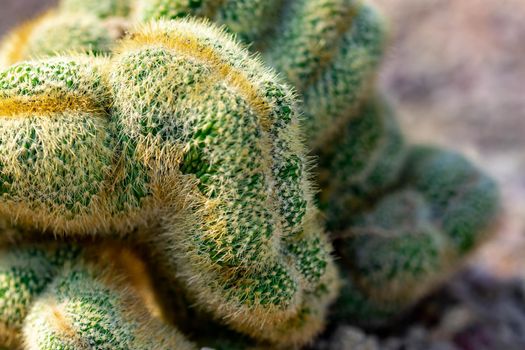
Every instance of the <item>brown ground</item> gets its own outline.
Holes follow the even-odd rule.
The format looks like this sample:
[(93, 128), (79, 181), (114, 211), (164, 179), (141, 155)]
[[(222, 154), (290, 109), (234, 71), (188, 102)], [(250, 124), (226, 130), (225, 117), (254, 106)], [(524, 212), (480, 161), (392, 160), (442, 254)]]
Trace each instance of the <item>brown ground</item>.
[[(501, 274), (518, 274), (525, 261), (525, 216), (525, 95), (525, 31), (525, 0), (371, 0), (377, 4), (391, 21), (392, 33), (392, 46), (381, 75), (381, 87), (395, 104), (407, 134), (414, 141), (435, 143), (459, 150), (481, 165), (501, 183), (505, 211), (501, 227), (495, 239), (485, 247), (475, 259), (476, 263), (488, 266)], [(55, 0), (0, 0), (0, 36), (9, 28), (43, 9)]]

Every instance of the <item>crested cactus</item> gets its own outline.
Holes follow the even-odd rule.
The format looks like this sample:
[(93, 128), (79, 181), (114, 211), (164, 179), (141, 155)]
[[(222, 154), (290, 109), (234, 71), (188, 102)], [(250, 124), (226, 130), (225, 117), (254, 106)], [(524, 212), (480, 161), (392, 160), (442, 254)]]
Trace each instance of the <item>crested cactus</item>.
[[(444, 277), (475, 246), (495, 215), (498, 194), (493, 182), (457, 154), (421, 147), (407, 148), (392, 110), (372, 91), (385, 40), (382, 21), (371, 8), (358, 0), (134, 0), (88, 1), (62, 0), (56, 10), (15, 31), (0, 48), (0, 66), (11, 66), (0, 71), (0, 217), (24, 227), (66, 236), (120, 237), (145, 251), (150, 274), (165, 302), (159, 313), (180, 323), (176, 303), (218, 328), (216, 338), (192, 334), (199, 345), (243, 349), (260, 342), (262, 346), (291, 348), (307, 343), (322, 330), (327, 310), (341, 283), (331, 258), (331, 248), (316, 210), (303, 139), (320, 161), (317, 177), (321, 190), (317, 199), (333, 234), (343, 276), (343, 289), (336, 308), (335, 319), (371, 324), (395, 316)], [(153, 318), (131, 276), (122, 272), (114, 256), (91, 252), (64, 263), (15, 244), (14, 250), (0, 254), (0, 307), (11, 308), (0, 321), (0, 342), (23, 343), (30, 349), (122, 348), (137, 349), (162, 348), (191, 349), (195, 347), (178, 332)], [(247, 44), (293, 86), (293, 90), (227, 34), (203, 21), (179, 18), (189, 16), (208, 18)], [(107, 33), (116, 17), (128, 22), (147, 22), (119, 44), (114, 43), (124, 32)], [(26, 237), (26, 232), (15, 231), (15, 238)], [(41, 59), (65, 52), (74, 54)], [(296, 105), (295, 93), (305, 104)], [(38, 56), (38, 61), (21, 61)]]
[(135, 227), (147, 228), (151, 218), (162, 217), (159, 231), (148, 242), (159, 257), (159, 269), (173, 279), (175, 270), (198, 305), (237, 330), (263, 340), (299, 344), (309, 341), (322, 327), (325, 309), (335, 294), (337, 281), (330, 255), (330, 246), (318, 221), (307, 172), (294, 99), (287, 86), (225, 34), (214, 28), (193, 21), (161, 22), (143, 28), (122, 44), (111, 61), (80, 57), (51, 59), (14, 65), (0, 74), (1, 137), (5, 145), (0, 151), (3, 196), (0, 211), (15, 218), (18, 223), (70, 235), (112, 231), (124, 233)]
[(461, 258), (483, 240), (495, 218), (498, 206), (498, 192), (494, 182), (461, 156), (450, 152), (428, 147), (417, 146), (411, 148), (400, 182), (393, 191), (379, 200), (372, 209), (354, 217), (338, 243), (338, 251), (343, 258), (341, 266), (351, 288), (344, 291), (335, 310), (337, 317), (364, 323), (380, 322), (397, 314), (410, 305), (451, 272), (458, 264)]

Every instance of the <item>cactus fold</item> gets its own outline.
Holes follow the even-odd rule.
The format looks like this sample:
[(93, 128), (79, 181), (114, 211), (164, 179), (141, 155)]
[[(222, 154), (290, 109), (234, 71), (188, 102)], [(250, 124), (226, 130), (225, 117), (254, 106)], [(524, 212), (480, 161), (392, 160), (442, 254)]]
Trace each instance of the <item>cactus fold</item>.
[[(122, 53), (115, 57), (116, 65), (110, 80), (115, 92), (115, 118), (120, 140), (127, 140), (125, 147), (138, 164), (150, 164), (162, 172), (151, 176), (151, 183), (171, 178), (174, 183), (166, 182), (162, 187), (168, 194), (171, 189), (185, 192), (183, 203), (173, 202), (180, 207), (178, 215), (166, 216), (166, 233), (151, 244), (159, 257), (160, 269), (171, 274), (175, 268), (178, 276), (192, 288), (192, 295), (201, 307), (227, 322), (237, 330), (256, 337), (276, 341), (305, 342), (321, 327), (323, 310), (333, 296), (335, 279), (327, 242), (317, 221), (301, 143), (295, 105), (291, 93), (271, 73), (234, 44), (226, 35), (207, 27), (196, 27), (193, 22), (161, 22), (146, 27), (123, 45)], [(157, 161), (165, 154), (179, 158), (180, 174), (172, 174)], [(130, 76), (140, 76), (141, 80), (129, 80)], [(298, 323), (297, 316), (307, 321)]]
[(264, 59), (279, 72), (295, 87), (304, 103), (303, 120), (308, 146), (312, 149), (322, 146), (323, 140), (330, 139), (336, 131), (358, 112), (358, 107), (373, 85), (374, 77), (382, 55), (385, 40), (382, 20), (372, 8), (360, 1), (347, 0), (246, 1), (219, 0), (201, 1), (142, 0), (143, 6), (138, 8), (142, 20), (183, 17), (188, 15), (206, 17), (219, 24), (223, 25), (231, 32), (260, 52)]
[(398, 181), (406, 157), (405, 142), (395, 118), (395, 114), (384, 99), (374, 96), (364, 104), (358, 115), (350, 120), (334, 137), (333, 141), (325, 143), (319, 150), (319, 161), (318, 180), (322, 189), (319, 199), (321, 205), (327, 216), (328, 225), (331, 230), (339, 230), (346, 227), (354, 215), (361, 211), (373, 200)]
[(153, 318), (144, 317), (148, 312), (141, 304), (140, 297), (123, 282), (115, 272), (98, 264), (94, 264), (81, 260), (65, 268), (55, 279), (44, 294), (31, 307), (24, 326), (25, 347), (30, 350), (41, 350), (62, 349), (66, 350), (89, 349), (175, 349), (186, 350), (197, 348), (174, 329)]
[[(339, 252), (343, 258), (341, 264), (344, 274), (354, 289), (345, 292), (334, 309), (339, 318), (354, 319), (359, 323), (371, 323), (384, 321), (404, 310), (454, 270), (464, 256), (482, 241), (495, 219), (498, 207), (498, 192), (495, 183), (463, 157), (454, 153), (424, 146), (415, 146), (410, 149), (400, 182), (391, 192), (386, 194), (370, 209), (353, 217), (338, 245)], [(358, 303), (363, 298), (366, 303)]]
[(0, 344), (13, 347), (18, 346), (22, 343), (21, 332), (23, 323), (31, 305), (38, 296), (56, 276), (65, 262), (75, 257), (78, 253), (78, 249), (68, 246), (34, 244), (21, 248), (12, 248), (2, 247), (0, 257)]

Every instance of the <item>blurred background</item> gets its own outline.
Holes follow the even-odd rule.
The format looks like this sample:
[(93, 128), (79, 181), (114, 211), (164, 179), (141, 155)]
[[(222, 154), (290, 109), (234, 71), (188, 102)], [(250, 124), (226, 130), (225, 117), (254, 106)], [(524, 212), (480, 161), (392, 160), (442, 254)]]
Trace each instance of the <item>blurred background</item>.
[[(500, 278), (513, 277), (525, 278), (525, 0), (369, 0), (376, 4), (389, 20), (391, 29), (391, 46), (382, 70), (380, 80), (381, 87), (397, 108), (405, 131), (411, 140), (435, 143), (464, 153), (499, 181), (503, 196), (504, 211), (497, 235), (474, 256), (470, 264)], [(56, 1), (50, 0), (0, 0), (0, 37), (13, 26), (43, 11)]]

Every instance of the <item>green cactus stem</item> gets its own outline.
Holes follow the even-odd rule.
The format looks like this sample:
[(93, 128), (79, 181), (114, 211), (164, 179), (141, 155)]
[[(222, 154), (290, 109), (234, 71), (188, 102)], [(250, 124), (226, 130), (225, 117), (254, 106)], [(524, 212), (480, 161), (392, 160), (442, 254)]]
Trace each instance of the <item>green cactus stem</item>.
[[(429, 147), (417, 146), (411, 148), (401, 182), (393, 192), (385, 196), (369, 211), (356, 217), (340, 238), (338, 249), (343, 258), (341, 262), (343, 273), (355, 290), (345, 292), (335, 307), (337, 317), (364, 323), (380, 323), (406, 309), (445, 278), (459, 266), (467, 253), (471, 252), (492, 230), (498, 210), (498, 191), (494, 182), (465, 159), (454, 153)], [(365, 303), (357, 302), (364, 299)]]
[(39, 297), (31, 308), (24, 325), (24, 339), (27, 350), (43, 350), (62, 349), (66, 350), (89, 349), (169, 349), (192, 350), (197, 348), (175, 329), (162, 323), (159, 319), (152, 317), (144, 306), (140, 297), (123, 276), (119, 275), (119, 271), (103, 265), (81, 259), (63, 269), (43, 295)]
[(398, 125), (393, 111), (385, 100), (379, 97), (372, 97), (364, 105), (357, 117), (351, 119), (344, 128), (340, 130), (331, 143), (326, 143), (319, 151), (319, 162), (318, 177), (322, 190), (319, 197), (320, 204), (326, 215), (329, 229), (338, 231), (345, 228), (356, 214), (364, 209), (387, 189), (398, 182), (406, 157), (405, 142)]
[(0, 253), (0, 346), (19, 347), (23, 341), (21, 335), (22, 325), (30, 307), (34, 301), (59, 272), (63, 265), (78, 254), (78, 249), (70, 246), (47, 244), (30, 244), (23, 247), (10, 247), (6, 245), (2, 246)]

